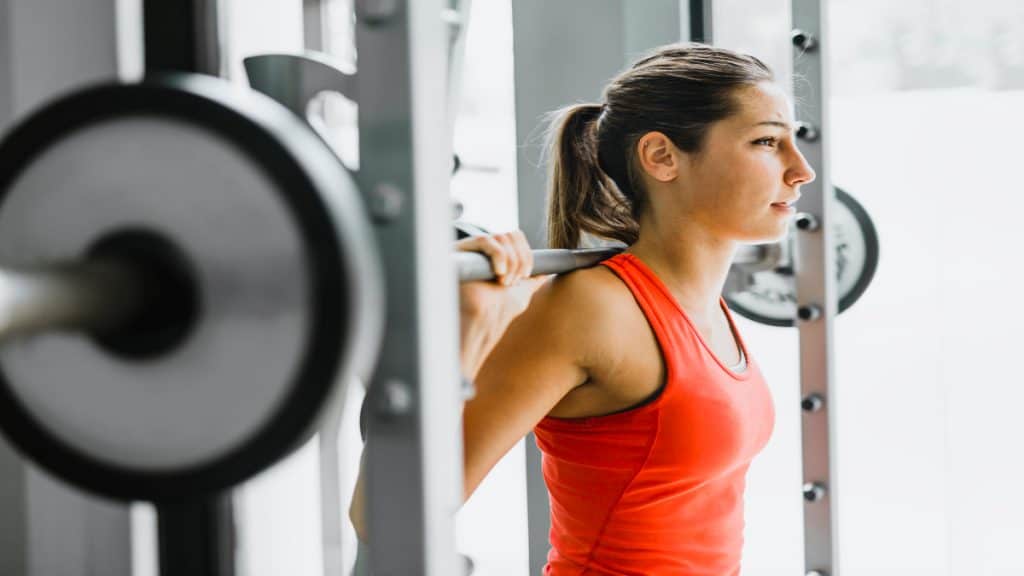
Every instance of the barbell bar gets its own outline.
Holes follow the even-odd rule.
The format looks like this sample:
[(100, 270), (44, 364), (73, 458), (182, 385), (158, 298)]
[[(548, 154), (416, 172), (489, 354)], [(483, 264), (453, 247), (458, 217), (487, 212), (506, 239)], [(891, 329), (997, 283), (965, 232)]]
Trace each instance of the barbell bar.
[[(147, 266), (146, 272), (136, 263), (108, 258), (33, 267), (0, 269), (0, 342), (44, 332), (81, 332), (110, 335), (138, 322), (140, 316), (148, 309), (167, 305), (167, 296), (154, 298), (152, 287), (164, 284), (162, 277), (169, 275), (157, 266)], [(585, 249), (581, 250), (534, 250), (534, 275), (556, 274), (594, 265), (618, 253), (621, 249)], [(494, 276), (489, 259), (481, 253), (457, 252), (455, 257), (459, 280), (463, 282), (492, 280)]]
[[(161, 277), (169, 273), (151, 265), (148, 271), (141, 270), (139, 264), (108, 258), (32, 268), (0, 270), (0, 341), (41, 332), (74, 331), (98, 334), (116, 334), (119, 330), (138, 321), (140, 314), (153, 307), (166, 305), (166, 297), (157, 302), (143, 294), (147, 288), (163, 284)], [(622, 248), (591, 248), (587, 249), (540, 249), (532, 251), (534, 260), (533, 276), (565, 273), (595, 265), (622, 252)], [(459, 282), (492, 281), (495, 277), (488, 256), (475, 252), (456, 252), (454, 256)], [(737, 252), (737, 261), (750, 262), (764, 254), (757, 246)]]
[[(582, 268), (591, 267), (622, 252), (620, 247), (603, 248), (563, 249), (537, 249), (532, 251), (534, 263), (532, 274), (534, 276), (565, 273)], [(475, 252), (458, 252), (454, 255), (459, 282), (494, 280), (495, 277), (488, 258), (483, 254)], [(739, 247), (732, 264), (758, 265), (775, 253), (766, 245), (752, 245)]]
[[(47, 332), (80, 332), (111, 335), (135, 323), (146, 310), (166, 304), (165, 298), (146, 297), (147, 287), (162, 283), (153, 276), (161, 276), (155, 266), (144, 272), (137, 263), (104, 259), (0, 270), (0, 342)], [(592, 249), (588, 250), (535, 250), (534, 275), (555, 274), (593, 265), (620, 252), (620, 249)], [(488, 257), (478, 253), (462, 252), (455, 254), (460, 282), (492, 280), (494, 276)]]
[(64, 330), (94, 332), (99, 333), (114, 330), (136, 316), (143, 304), (138, 286), (141, 281), (131, 268), (112, 261), (94, 261), (32, 269), (9, 269), (0, 271), (0, 341), (10, 340), (16, 337), (41, 332), (52, 332)]

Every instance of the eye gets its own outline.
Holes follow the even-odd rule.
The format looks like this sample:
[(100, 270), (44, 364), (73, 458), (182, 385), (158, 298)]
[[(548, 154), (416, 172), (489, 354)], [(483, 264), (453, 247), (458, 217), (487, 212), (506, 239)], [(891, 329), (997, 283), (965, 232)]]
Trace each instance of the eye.
[(754, 141), (753, 144), (762, 146), (775, 147), (779, 140), (775, 137), (766, 137)]

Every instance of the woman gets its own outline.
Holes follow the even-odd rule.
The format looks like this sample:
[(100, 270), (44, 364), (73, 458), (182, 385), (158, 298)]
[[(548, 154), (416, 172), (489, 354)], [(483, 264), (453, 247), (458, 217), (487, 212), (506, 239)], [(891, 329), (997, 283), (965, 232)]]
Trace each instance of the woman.
[(607, 86), (602, 104), (577, 105), (563, 111), (553, 126), (549, 240), (553, 247), (577, 248), (583, 234), (623, 242), (628, 250), (597, 267), (564, 275), (542, 287), (485, 361), (476, 378), (477, 395), (464, 407), (465, 493), (467, 499), (493, 465), (532, 428), (536, 434), (551, 502), (551, 545), (545, 575), (737, 575), (742, 547), (744, 481), (748, 465), (769, 439), (775, 421), (772, 400), (758, 367), (735, 327), (721, 293), (735, 251), (740, 244), (777, 241), (785, 235), (801, 185), (814, 179), (814, 173), (795, 145), (789, 101), (767, 67), (756, 58), (696, 43), (666, 46), (637, 62)]

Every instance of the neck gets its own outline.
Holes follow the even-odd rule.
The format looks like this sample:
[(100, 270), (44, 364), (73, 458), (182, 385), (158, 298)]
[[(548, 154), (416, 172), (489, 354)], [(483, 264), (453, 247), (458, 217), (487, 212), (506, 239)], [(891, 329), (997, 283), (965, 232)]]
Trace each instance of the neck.
[(734, 241), (721, 239), (709, 233), (707, 229), (694, 222), (662, 222), (649, 218), (641, 222), (639, 240), (627, 250), (639, 258), (654, 271), (688, 313), (711, 317), (720, 307), (719, 300), (738, 244)]

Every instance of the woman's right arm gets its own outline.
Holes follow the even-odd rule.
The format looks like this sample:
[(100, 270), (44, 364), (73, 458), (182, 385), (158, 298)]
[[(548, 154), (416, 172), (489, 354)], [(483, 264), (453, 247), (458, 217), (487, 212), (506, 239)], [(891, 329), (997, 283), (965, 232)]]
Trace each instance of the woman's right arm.
[(587, 271), (557, 278), (540, 289), (525, 312), (514, 321), (482, 366), (475, 381), (476, 395), (466, 404), (463, 416), (464, 436), (464, 495), (467, 500), (490, 470), (512, 446), (522, 438), (570, 391), (587, 380), (584, 364), (584, 338), (599, 328), (595, 324), (605, 315), (596, 308), (592, 291), (580, 284)]

